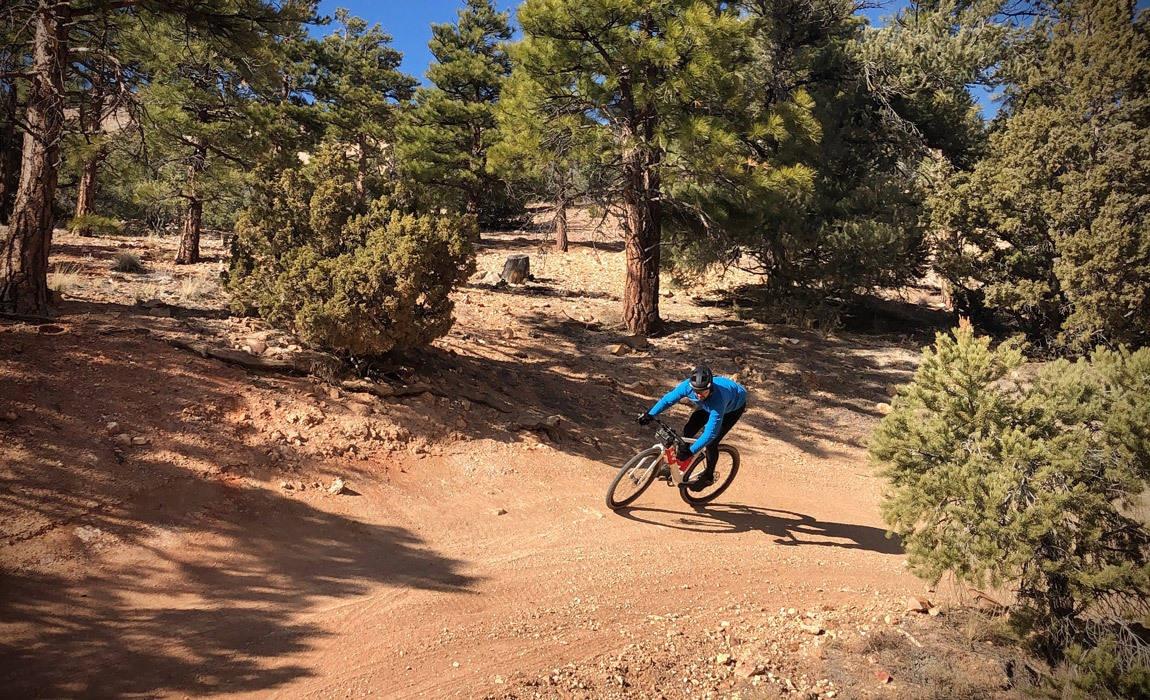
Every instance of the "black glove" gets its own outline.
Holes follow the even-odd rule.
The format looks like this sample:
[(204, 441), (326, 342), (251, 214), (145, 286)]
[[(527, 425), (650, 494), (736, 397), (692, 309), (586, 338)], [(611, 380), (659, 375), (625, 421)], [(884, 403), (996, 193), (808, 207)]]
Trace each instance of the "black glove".
[(681, 443), (677, 446), (676, 453), (677, 459), (682, 462), (688, 461), (693, 455), (689, 445), (685, 443)]
[(652, 422), (655, 418), (649, 413), (645, 412), (637, 418), (637, 423), (641, 426), (645, 426)]

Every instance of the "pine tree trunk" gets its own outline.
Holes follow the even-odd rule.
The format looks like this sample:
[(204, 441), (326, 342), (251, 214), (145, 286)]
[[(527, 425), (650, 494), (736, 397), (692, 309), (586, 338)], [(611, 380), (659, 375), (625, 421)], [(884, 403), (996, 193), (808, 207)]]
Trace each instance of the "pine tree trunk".
[(641, 191), (625, 192), (624, 211), (627, 229), (625, 246), (627, 269), (627, 275), (624, 293), (624, 319), (631, 334), (650, 335), (659, 331), (661, 327), (658, 305), (660, 257), (660, 221), (658, 205), (651, 200), (649, 193)]
[[(467, 192), (466, 213), (474, 216), (479, 219), (482, 201), (486, 157), (483, 145), (483, 131), (480, 125), (473, 123), (471, 127), (471, 147), (470, 152), (472, 167), (472, 171), (475, 176), (475, 181), (467, 185)], [(475, 99), (480, 100), (478, 94)]]
[(624, 153), (623, 162), (624, 169), (623, 198), (627, 276), (624, 294), (624, 320), (631, 334), (651, 335), (658, 332), (662, 325), (658, 309), (659, 289), (661, 222), (659, 163), (660, 158), (657, 147), (653, 145), (655, 119), (653, 114), (639, 114), (633, 122), (632, 135), (626, 140), (637, 140), (641, 145), (632, 146)]
[(180, 246), (176, 260), (176, 264), (194, 264), (200, 262), (200, 251), (199, 246), (202, 223), (203, 203), (198, 190), (198, 178), (206, 166), (206, 148), (201, 145), (197, 145), (188, 168), (187, 198), (188, 204), (182, 229)]
[(198, 199), (191, 199), (188, 204), (182, 229), (180, 246), (175, 264), (194, 264), (200, 262), (200, 254), (199, 247), (202, 218), (203, 202)]
[[(97, 178), (100, 166), (104, 156), (102, 147), (96, 151), (83, 166), (78, 186), (77, 198), (75, 210), (74, 219), (78, 219), (91, 213), (96, 190)], [(94, 234), (89, 226), (81, 226), (73, 229), (73, 233), (83, 236), (90, 236)]]
[(66, 51), (63, 26), (66, 22), (67, 4), (49, 0), (40, 0), (37, 11), (32, 67), (26, 112), (27, 132), (24, 137), (21, 174), (7, 236), (0, 246), (0, 309), (32, 315), (48, 314), (50, 299), (47, 281), (48, 261), (53, 224), (52, 208), (58, 177), (57, 164), (64, 117), (63, 110), (64, 91), (62, 75)]
[(0, 83), (0, 137), (0, 223), (7, 224), (10, 219), (16, 192), (18, 186), (21, 155), (21, 139), (16, 129), (17, 107), (17, 98), (15, 84)]
[[(644, 336), (657, 333), (663, 328), (658, 308), (661, 234), (660, 177), (661, 151), (656, 142), (658, 115), (650, 105), (641, 106), (636, 100), (630, 78), (625, 76), (620, 84), (621, 103), (627, 117), (622, 142), (628, 144), (622, 155), (623, 174), (622, 193), (624, 220), (627, 275), (624, 293), (624, 320), (630, 333)], [(657, 67), (648, 66), (646, 79), (649, 84), (657, 84)], [(642, 23), (644, 30), (653, 37), (654, 27), (648, 16)]]
[[(98, 176), (105, 155), (103, 146), (98, 143), (82, 167), (78, 188), (74, 219), (78, 219), (93, 212)], [(101, 83), (90, 90), (90, 99), (81, 112), (81, 116), (85, 137), (98, 139), (101, 130), (104, 104), (103, 87)], [(73, 232), (82, 236), (92, 236), (93, 232), (90, 226), (73, 227)]]
[(555, 245), (558, 250), (562, 252), (568, 252), (569, 248), (567, 207), (567, 203), (564, 198), (560, 198), (556, 206), (556, 211), (554, 219)]

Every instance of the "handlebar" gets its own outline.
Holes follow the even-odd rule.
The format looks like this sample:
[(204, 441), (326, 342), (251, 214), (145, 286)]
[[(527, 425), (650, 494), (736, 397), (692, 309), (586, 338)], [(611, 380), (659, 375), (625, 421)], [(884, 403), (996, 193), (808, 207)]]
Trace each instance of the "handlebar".
[(673, 428), (672, 428), (658, 417), (656, 416), (651, 416), (652, 421), (658, 426), (670, 432), (675, 432)]
[(668, 447), (672, 444), (687, 444), (673, 428), (656, 416), (652, 416), (652, 422), (656, 424), (656, 434), (664, 443)]

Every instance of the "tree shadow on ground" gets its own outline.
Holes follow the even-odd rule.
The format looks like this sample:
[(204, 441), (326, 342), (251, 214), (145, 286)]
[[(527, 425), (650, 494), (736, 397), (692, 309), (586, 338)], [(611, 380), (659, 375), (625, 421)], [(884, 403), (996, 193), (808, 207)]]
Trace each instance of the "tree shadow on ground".
[[(901, 335), (929, 341), (937, 331), (944, 331), (954, 326), (958, 319), (954, 312), (932, 307), (903, 298), (885, 298), (876, 294), (860, 294), (847, 299), (828, 301), (826, 317), (821, 319), (816, 315), (811, 317), (812, 321), (837, 320), (839, 329), (862, 335), (892, 336)], [(693, 297), (693, 304), (703, 307), (730, 309), (734, 315), (746, 320), (756, 320), (768, 323), (780, 323), (810, 310), (800, 304), (777, 299), (775, 291), (763, 284), (744, 284), (704, 297)], [(942, 292), (931, 287), (909, 285), (906, 290), (928, 297)]]
[(228, 309), (210, 308), (164, 302), (149, 304), (121, 304), (87, 301), (80, 299), (67, 301), (61, 308), (61, 318), (87, 313), (95, 315), (113, 313), (123, 316), (153, 319), (157, 318), (200, 319), (221, 320), (229, 318), (233, 315)]
[(760, 532), (772, 538), (773, 543), (785, 546), (815, 546), (865, 550), (883, 554), (902, 554), (904, 550), (897, 537), (888, 537), (883, 529), (868, 526), (821, 521), (807, 515), (790, 511), (733, 504), (714, 504), (695, 508), (693, 514), (648, 507), (634, 507), (617, 511), (621, 517), (638, 522), (694, 532), (721, 534)]
[(546, 278), (536, 278), (533, 282), (517, 285), (495, 286), (483, 284), (465, 284), (460, 289), (466, 289), (480, 290), (499, 295), (527, 297), (549, 297), (559, 299), (567, 299), (574, 295), (583, 298), (594, 299), (619, 300), (616, 296), (607, 293), (587, 290), (575, 292), (568, 288), (554, 286), (555, 280)]
[[(473, 395), (496, 394), (508, 409), (504, 415), (488, 415), (462, 429), (468, 436), (513, 440), (516, 434), (494, 429), (512, 423), (525, 411), (563, 416), (573, 439), (553, 440), (553, 448), (617, 466), (635, 450), (650, 443), (650, 435), (634, 427), (634, 416), (650, 407), (655, 400), (681, 380), (698, 361), (705, 361), (719, 374), (738, 377), (749, 389), (749, 410), (730, 438), (737, 444), (740, 430), (752, 429), (820, 458), (860, 447), (881, 413), (877, 405), (889, 401), (896, 385), (909, 380), (916, 366), (894, 339), (846, 335), (830, 337), (815, 332), (729, 320), (678, 323), (649, 350), (614, 356), (607, 349), (623, 340), (621, 332), (575, 321), (551, 310), (507, 318), (508, 328), (456, 330), (444, 345), (448, 350), (433, 348), (421, 354), (417, 379)], [(671, 423), (687, 418), (687, 410), (673, 409)]]
[(867, 295), (858, 298), (843, 311), (842, 320), (843, 328), (855, 333), (877, 335), (898, 333), (929, 342), (937, 332), (949, 330), (957, 324), (958, 319), (955, 313), (914, 303), (903, 299), (886, 299), (873, 295)]
[(81, 244), (55, 242), (52, 247), (52, 253), (55, 258), (73, 257), (85, 260), (89, 259), (98, 261), (111, 262), (118, 254), (133, 251), (119, 246), (105, 243), (93, 242)]
[(542, 235), (524, 235), (512, 237), (505, 234), (494, 238), (482, 237), (477, 246), (480, 251), (489, 250), (506, 250), (510, 252), (528, 250), (541, 250), (552, 247), (552, 242)]
[[(313, 672), (306, 666), (277, 664), (277, 658), (311, 648), (324, 633), (299, 619), (319, 606), (389, 587), (467, 594), (479, 580), (465, 573), (466, 563), (438, 555), (410, 530), (357, 520), (300, 499), (255, 486), (234, 471), (271, 478), (278, 471), (257, 436), (240, 432), (222, 416), (245, 407), (244, 393), (235, 390), (244, 373), (176, 350), (144, 335), (111, 335), (92, 343), (98, 322), (66, 322), (66, 332), (46, 338), (31, 327), (0, 324), (0, 393), (4, 410), (18, 414), (16, 422), (0, 422), (5, 459), (0, 468), (0, 681), (12, 697), (159, 695), (266, 691)], [(150, 446), (121, 446), (108, 433), (108, 420), (127, 433), (149, 437)], [(76, 575), (90, 565), (95, 574)]]
[(588, 240), (571, 241), (569, 244), (572, 248), (585, 248), (594, 250), (605, 253), (622, 253), (625, 249), (625, 242), (614, 240), (599, 240), (592, 239)]

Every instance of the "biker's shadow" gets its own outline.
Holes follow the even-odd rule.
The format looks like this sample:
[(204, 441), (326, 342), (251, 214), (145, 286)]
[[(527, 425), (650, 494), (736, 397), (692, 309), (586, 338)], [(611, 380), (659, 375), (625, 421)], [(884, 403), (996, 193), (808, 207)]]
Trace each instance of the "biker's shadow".
[(758, 531), (774, 538), (774, 543), (786, 546), (821, 546), (868, 550), (883, 554), (902, 554), (904, 550), (898, 536), (888, 537), (885, 530), (869, 526), (821, 521), (807, 515), (791, 511), (734, 504), (719, 504), (707, 506), (696, 506), (693, 513), (646, 507), (633, 507), (616, 511), (619, 516), (638, 522), (693, 532), (721, 534), (728, 534)]

